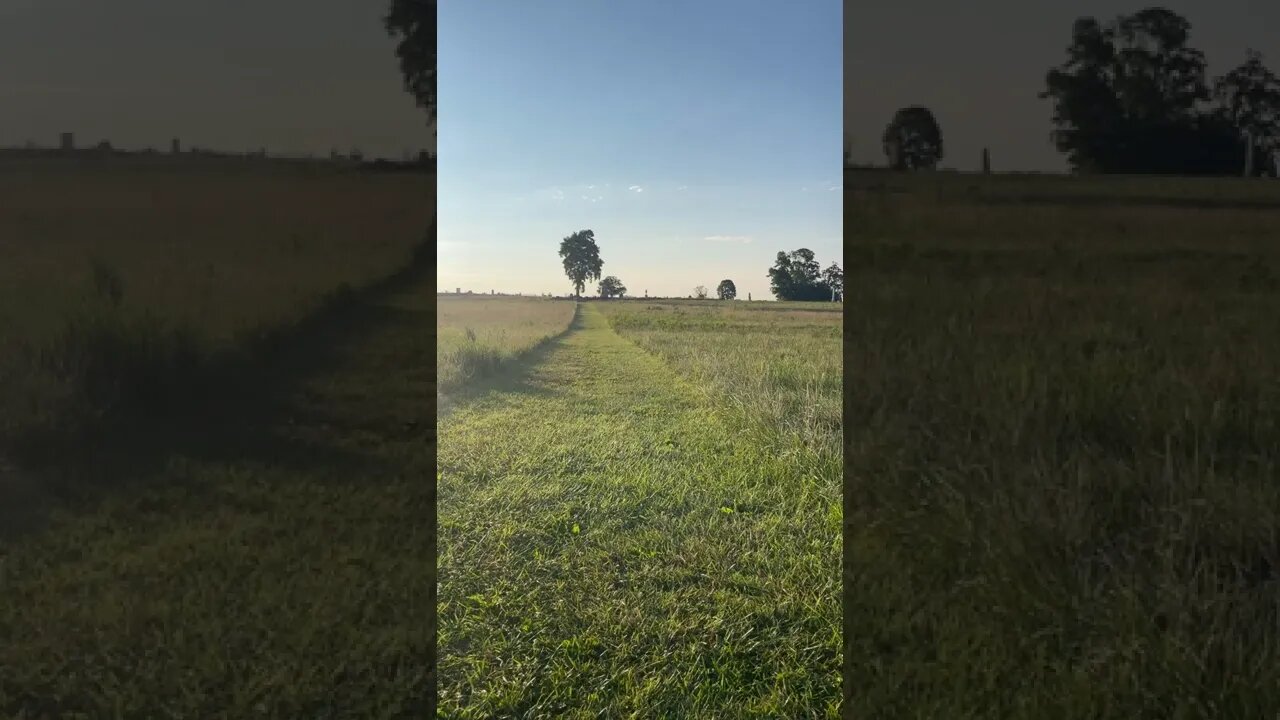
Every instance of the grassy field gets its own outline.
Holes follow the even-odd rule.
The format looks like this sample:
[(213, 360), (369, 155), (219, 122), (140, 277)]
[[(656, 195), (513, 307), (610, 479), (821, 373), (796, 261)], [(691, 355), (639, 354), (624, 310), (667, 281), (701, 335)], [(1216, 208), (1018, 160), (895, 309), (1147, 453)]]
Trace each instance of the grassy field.
[[(433, 676), (434, 517), (433, 370), (435, 300), (430, 253), (409, 254), (432, 218), (431, 196), (419, 197), (422, 180), (400, 178), (419, 189), (401, 188), (398, 208), (387, 205), (381, 178), (316, 178), (314, 187), (296, 177), (248, 176), (240, 180), (290, 204), (269, 209), (226, 177), (193, 173), (185, 182), (195, 197), (175, 194), (159, 209), (134, 208), (129, 224), (181, 227), (184, 206), (193, 227), (243, 205), (244, 219), (219, 219), (239, 253), (226, 251), (212, 235), (184, 253), (218, 259), (229, 272), (297, 280), (321, 294), (327, 283), (360, 285), (316, 313), (301, 296), (293, 306), (272, 295), (270, 283), (216, 286), (222, 321), (193, 327), (213, 338), (253, 303), (237, 295), (250, 287), (266, 317), (287, 326), (273, 351), (245, 358), (199, 405), (100, 428), (89, 443), (36, 469), (0, 463), (0, 718), (137, 717), (430, 717)], [(257, 245), (235, 237), (271, 214), (276, 228), (319, 226), (311, 213), (342, 223), (345, 235), (299, 247), (300, 262), (266, 247), (276, 238), (261, 233)], [(95, 248), (145, 276), (164, 237), (134, 244), (127, 233)], [(50, 478), (76, 479), (66, 493), (18, 515), (11, 480), (21, 474), (39, 489)], [(169, 318), (198, 300), (178, 293), (173, 302), (138, 307)], [(381, 281), (363, 248), (383, 242), (402, 250), (385, 254)], [(361, 226), (371, 206), (401, 217), (399, 224)], [(85, 246), (68, 238), (67, 268), (81, 263)]]
[[(440, 694), (442, 714), (459, 718), (518, 717), (836, 717), (839, 694), (839, 348), (840, 313), (747, 303), (617, 301), (580, 303), (568, 334), (536, 350), (510, 371), (471, 385), (439, 425)], [(815, 408), (798, 423), (783, 409), (810, 405)]]
[(513, 297), (466, 297), (442, 293), (438, 298), (436, 366), (439, 392), (449, 393), (470, 381), (485, 377), (567, 329), (574, 314), (574, 302), (565, 300), (548, 300)]
[(1280, 285), (1280, 183), (1121, 177), (1098, 179), (857, 173), (846, 176), (845, 485), (845, 658), (853, 713), (863, 717), (1036, 718), (1273, 717), (1280, 706), (1274, 663), (1280, 644), (1280, 527)]
[(267, 332), (302, 320), (327, 301), (335, 300), (404, 266), (424, 236), (434, 180), (431, 176), (375, 173), (266, 163), (180, 163), (164, 158), (152, 160), (0, 160), (0, 309), (0, 447), (15, 452), (53, 436), (69, 436), (114, 409), (161, 393), (147, 389), (187, 384), (195, 370), (213, 355), (249, 345)]
[(830, 467), (838, 467), (841, 450), (841, 411), (842, 363), (838, 347), (842, 325), (842, 305), (834, 303), (723, 303), (699, 301), (667, 304), (635, 302), (601, 304), (615, 331), (660, 357), (683, 376), (710, 391), (711, 401), (732, 406), (740, 417), (750, 419), (803, 445), (806, 451)]

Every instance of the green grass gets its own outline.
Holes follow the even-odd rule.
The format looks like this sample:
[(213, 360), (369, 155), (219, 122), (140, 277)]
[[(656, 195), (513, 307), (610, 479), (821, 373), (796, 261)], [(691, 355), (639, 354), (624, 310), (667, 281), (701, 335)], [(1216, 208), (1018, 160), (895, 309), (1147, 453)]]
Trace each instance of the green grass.
[(638, 301), (600, 303), (614, 330), (667, 362), (673, 369), (707, 391), (712, 401), (733, 407), (738, 415), (804, 444), (808, 451), (822, 457), (834, 473), (840, 473), (842, 360), (840, 341), (843, 315), (840, 303), (723, 303), (706, 301), (687, 305)]
[[(1276, 569), (1280, 567), (1280, 485), (1280, 294), (1272, 275), (1280, 259), (1280, 188), (1276, 184), (1162, 179), (911, 178), (847, 177), (846, 444), (845, 659), (856, 717), (1043, 718), (1270, 717), (1280, 705), (1273, 667), (1280, 640)], [(899, 193), (868, 190), (885, 181)]]
[(472, 297), (442, 294), (438, 298), (436, 365), (439, 391), (449, 393), (470, 382), (493, 374), (514, 360), (564, 331), (574, 316), (573, 301), (511, 297)]
[[(705, 373), (721, 379), (710, 394), (697, 384), (699, 360), (651, 353), (612, 330), (606, 317), (636, 327), (650, 311), (620, 303), (584, 303), (569, 334), (528, 356), (528, 365), (472, 387), (440, 422), (440, 704), (444, 716), (462, 718), (515, 717), (837, 717), (839, 678), (838, 562), (840, 513), (838, 460), (804, 444), (791, 430), (748, 415), (727, 400), (733, 374), (711, 365)], [(691, 320), (643, 332), (652, 344), (663, 331), (712, 349), (726, 339)], [(828, 355), (836, 352), (835, 317), (814, 348)], [(725, 323), (748, 319), (726, 311)], [(746, 345), (721, 348), (745, 356)]]

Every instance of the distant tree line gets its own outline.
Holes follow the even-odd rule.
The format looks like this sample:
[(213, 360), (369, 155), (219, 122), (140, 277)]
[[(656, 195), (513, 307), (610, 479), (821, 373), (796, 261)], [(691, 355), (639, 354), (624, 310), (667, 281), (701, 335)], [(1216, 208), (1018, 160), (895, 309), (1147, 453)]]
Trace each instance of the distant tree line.
[[(813, 252), (805, 247), (789, 253), (779, 252), (774, 266), (767, 271), (771, 281), (771, 289), (777, 300), (806, 301), (839, 301), (843, 299), (844, 275), (838, 263), (832, 262), (825, 270), (821, 270)], [(558, 249), (565, 275), (572, 285), (575, 298), (580, 298), (589, 281), (598, 280), (597, 293), (601, 299), (624, 298), (628, 290), (616, 275), (602, 277), (603, 262), (593, 229), (584, 229), (562, 238)], [(738, 296), (734, 280), (725, 278), (715, 288), (715, 296), (721, 300), (734, 300)], [(707, 299), (711, 293), (706, 286), (698, 284), (690, 298)]]
[(1076, 171), (1189, 174), (1239, 174), (1243, 170), (1248, 143), (1253, 145), (1254, 175), (1275, 171), (1271, 156), (1280, 150), (1280, 80), (1264, 65), (1260, 53), (1246, 51), (1246, 61), (1212, 83), (1207, 82), (1205, 54), (1189, 45), (1190, 22), (1166, 8), (1153, 7), (1120, 17), (1105, 26), (1091, 16), (1074, 21), (1067, 61), (1046, 73), (1046, 90), (1039, 97), (1053, 100), (1053, 141)]
[[(1243, 63), (1210, 82), (1203, 53), (1189, 44), (1191, 23), (1176, 13), (1161, 7), (1150, 7), (1105, 24), (1090, 16), (1075, 20), (1065, 62), (1047, 71), (1042, 98), (1053, 102), (1051, 139), (1075, 172), (1239, 175), (1246, 170), (1246, 158), (1251, 157), (1250, 175), (1277, 175), (1280, 156), (1280, 80), (1264, 63), (1261, 53), (1246, 49)], [(889, 168), (899, 170), (933, 170), (944, 155), (941, 128), (929, 108), (916, 104), (897, 111), (880, 138)], [(844, 139), (845, 167), (852, 167), (851, 140)], [(990, 162), (984, 151), (984, 165)]]
[(220, 151), (194, 146), (180, 153), (169, 150), (161, 151), (153, 147), (133, 150), (116, 147), (108, 140), (103, 140), (93, 145), (67, 149), (56, 147), (42, 147), (29, 140), (23, 147), (0, 147), (0, 157), (48, 158), (59, 157), (140, 158), (154, 158), (166, 161), (174, 157), (183, 160), (269, 161), (275, 163), (347, 163), (367, 170), (393, 172), (434, 172), (436, 165), (435, 153), (420, 152), (415, 158), (405, 160), (379, 159), (358, 161), (341, 157), (337, 158), (296, 155), (269, 155), (264, 147), (254, 151), (240, 152)]
[(806, 248), (800, 248), (790, 253), (778, 252), (774, 265), (768, 272), (772, 292), (778, 300), (801, 301), (838, 301), (843, 299), (843, 271), (835, 261), (823, 271), (813, 252)]

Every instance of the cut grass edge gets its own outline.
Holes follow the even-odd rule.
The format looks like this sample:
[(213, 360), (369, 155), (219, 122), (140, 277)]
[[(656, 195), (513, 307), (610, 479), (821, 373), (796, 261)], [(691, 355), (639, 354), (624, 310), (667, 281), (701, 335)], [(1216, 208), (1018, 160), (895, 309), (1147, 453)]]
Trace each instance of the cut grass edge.
[(458, 404), (482, 394), (490, 388), (486, 381), (500, 378), (520, 368), (534, 364), (555, 344), (581, 327), (581, 302), (575, 302), (572, 318), (561, 331), (544, 337), (532, 345), (512, 353), (504, 353), (494, 348), (472, 344), (463, 346), (454, 351), (461, 354), (459, 365), (469, 370), (464, 377), (451, 383), (437, 384), (437, 420), (444, 419)]

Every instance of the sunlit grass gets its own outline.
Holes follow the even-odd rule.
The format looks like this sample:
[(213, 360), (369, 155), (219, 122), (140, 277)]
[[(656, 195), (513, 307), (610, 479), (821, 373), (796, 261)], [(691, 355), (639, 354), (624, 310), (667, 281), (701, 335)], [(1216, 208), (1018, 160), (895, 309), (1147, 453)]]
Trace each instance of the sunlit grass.
[(840, 303), (774, 303), (708, 302), (691, 305), (631, 301), (604, 303), (599, 306), (617, 332), (663, 358), (667, 363), (701, 387), (711, 390), (715, 400), (735, 407), (741, 416), (770, 425), (799, 440), (816, 455), (822, 455), (838, 474), (841, 432), (840, 394), (842, 385), (841, 332), (843, 315)]
[[(637, 309), (651, 353), (610, 327), (626, 310), (620, 302), (585, 302), (570, 333), (538, 353), (530, 367), (518, 367), (479, 386), (439, 427), (441, 711), (452, 717), (748, 717), (835, 718), (839, 696), (839, 459), (804, 441), (799, 429), (750, 415), (760, 407), (730, 401), (749, 371), (706, 362), (714, 345), (729, 342), (728, 325), (753, 325), (756, 333), (788, 332), (787, 322), (769, 313), (733, 313), (722, 307), (679, 317)], [(783, 369), (770, 382), (776, 395), (799, 397), (821, 373), (773, 345), (767, 350)], [(794, 340), (824, 356), (814, 364), (825, 368), (838, 350), (833, 320), (810, 327), (794, 317)], [(719, 350), (745, 361), (754, 334)], [(684, 356), (663, 351), (664, 338), (700, 348)], [(833, 395), (839, 391), (817, 380), (812, 391)], [(723, 323), (715, 333), (699, 325)]]
[(439, 390), (447, 393), (467, 382), (494, 373), (506, 363), (566, 330), (574, 314), (574, 301), (536, 298), (506, 297), (473, 297), (442, 294), (438, 298), (436, 366)]

